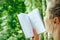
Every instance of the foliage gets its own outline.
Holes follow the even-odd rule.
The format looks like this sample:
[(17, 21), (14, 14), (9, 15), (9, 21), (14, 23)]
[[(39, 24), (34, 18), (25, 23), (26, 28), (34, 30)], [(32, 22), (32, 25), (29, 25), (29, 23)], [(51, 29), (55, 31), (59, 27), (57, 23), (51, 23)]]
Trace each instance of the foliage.
[(27, 6), (24, 5), (24, 1), (20, 0), (1, 0), (0, 3), (2, 1), (3, 2), (2, 5), (0, 4), (1, 5), (0, 8), (0, 40), (25, 40), (24, 35), (22, 31), (18, 20), (17, 15), (18, 14), (22, 12), (24, 13), (26, 11), (25, 7)]
[[(22, 30), (19, 22), (17, 17), (17, 13), (18, 14), (22, 13), (20, 12), (27, 13), (31, 11), (36, 8), (37, 8), (41, 11), (40, 12), (42, 18), (42, 20), (45, 15), (43, 17), (42, 6), (42, 0), (0, 0), (0, 40), (31, 40), (29, 39), (25, 39), (24, 34)], [(45, 35), (41, 34), (41, 40), (44, 40), (44, 36)], [(44, 2), (46, 7), (46, 0)], [(51, 39), (53, 39), (52, 36)], [(48, 35), (47, 34), (47, 36), (48, 36)], [(48, 38), (47, 37), (47, 39), (48, 39)]]

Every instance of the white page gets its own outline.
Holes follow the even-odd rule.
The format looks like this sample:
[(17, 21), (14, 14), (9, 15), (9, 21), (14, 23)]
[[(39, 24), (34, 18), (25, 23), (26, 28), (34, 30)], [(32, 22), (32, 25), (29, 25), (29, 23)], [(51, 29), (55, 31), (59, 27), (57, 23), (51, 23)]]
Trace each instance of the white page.
[(34, 37), (33, 36), (32, 26), (28, 17), (27, 14), (21, 13), (22, 14), (18, 14), (18, 18), (22, 28), (26, 38)]
[(35, 9), (27, 15), (29, 16), (31, 22), (34, 29), (36, 29), (37, 34), (39, 34), (45, 32), (45, 30), (41, 17), (39, 13), (39, 10), (37, 8)]

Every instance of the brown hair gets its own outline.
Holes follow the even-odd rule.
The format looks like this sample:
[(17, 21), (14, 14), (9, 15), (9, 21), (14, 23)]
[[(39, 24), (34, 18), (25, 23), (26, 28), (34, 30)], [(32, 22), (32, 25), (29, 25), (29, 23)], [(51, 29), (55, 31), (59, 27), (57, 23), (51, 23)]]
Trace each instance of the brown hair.
[(56, 4), (56, 6), (54, 6), (54, 7), (50, 9), (51, 16), (49, 17), (52, 18), (56, 17), (60, 18), (60, 4)]

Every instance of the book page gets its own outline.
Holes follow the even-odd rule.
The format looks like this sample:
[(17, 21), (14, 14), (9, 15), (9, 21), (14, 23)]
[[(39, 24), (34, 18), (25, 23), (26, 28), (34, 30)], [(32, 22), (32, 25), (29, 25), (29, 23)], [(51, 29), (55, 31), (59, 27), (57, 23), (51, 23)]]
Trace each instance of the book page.
[(18, 14), (18, 18), (20, 23), (25, 36), (27, 38), (33, 37), (33, 33), (32, 26), (28, 17), (27, 14), (26, 14), (20, 13), (22, 14)]
[(39, 13), (39, 10), (37, 8), (35, 9), (27, 15), (29, 16), (29, 17), (32, 25), (34, 29), (36, 29), (37, 34), (39, 34), (45, 32), (44, 24), (43, 23), (41, 17)]

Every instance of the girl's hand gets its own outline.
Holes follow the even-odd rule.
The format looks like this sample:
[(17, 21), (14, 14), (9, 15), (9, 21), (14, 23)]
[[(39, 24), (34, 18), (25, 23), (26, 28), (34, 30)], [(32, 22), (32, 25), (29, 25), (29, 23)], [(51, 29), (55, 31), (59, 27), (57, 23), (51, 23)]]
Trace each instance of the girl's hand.
[(32, 40), (39, 40), (39, 35), (37, 34), (35, 29), (33, 29), (34, 37), (32, 37)]

